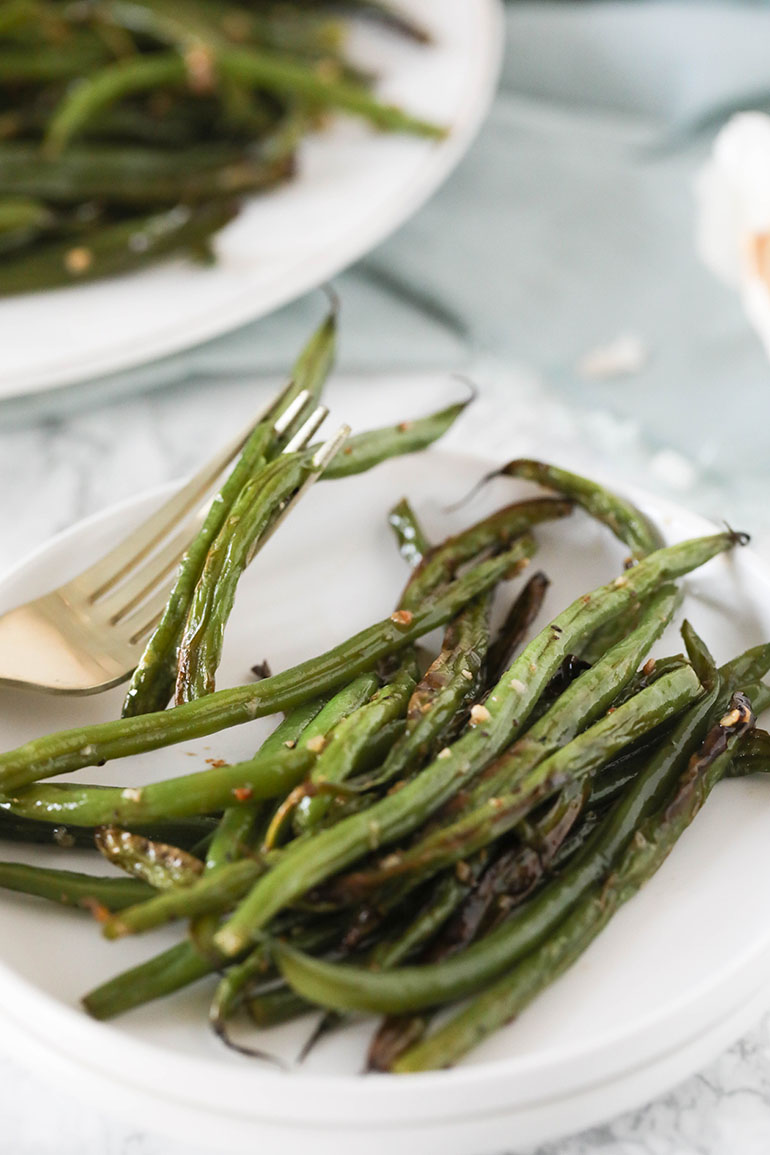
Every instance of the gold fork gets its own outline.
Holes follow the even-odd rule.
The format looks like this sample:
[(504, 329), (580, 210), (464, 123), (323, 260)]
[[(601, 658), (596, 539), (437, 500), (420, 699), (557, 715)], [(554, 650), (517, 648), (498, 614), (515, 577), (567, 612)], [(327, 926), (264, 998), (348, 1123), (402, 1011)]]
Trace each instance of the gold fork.
[[(256, 425), (278, 409), (290, 385), (234, 439), (148, 519), (99, 560), (61, 586), (0, 616), (0, 684), (64, 694), (85, 695), (108, 689), (129, 677), (138, 661), (147, 637), (160, 618), (179, 563), (206, 516), (216, 483), (244, 445)], [(307, 415), (310, 394), (303, 390), (275, 421), (272, 429), (277, 436), (290, 438), (283, 451), (289, 453), (306, 447), (328, 414), (326, 406), (317, 406)], [(334, 436), (319, 447), (312, 460), (313, 471), (300, 489), (287, 501), (267, 533), (258, 542), (252, 557), (323, 471), (350, 431), (345, 425)]]

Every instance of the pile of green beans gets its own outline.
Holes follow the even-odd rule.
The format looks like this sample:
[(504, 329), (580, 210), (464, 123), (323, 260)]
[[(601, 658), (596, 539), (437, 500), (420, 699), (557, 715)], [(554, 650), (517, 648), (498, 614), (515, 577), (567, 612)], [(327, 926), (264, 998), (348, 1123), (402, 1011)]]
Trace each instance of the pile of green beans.
[[(370, 1044), (369, 1068), (404, 1073), (449, 1065), (509, 1020), (582, 953), (616, 910), (655, 872), (720, 778), (770, 770), (770, 738), (755, 722), (770, 702), (770, 643), (754, 647), (718, 668), (690, 622), (681, 624), (684, 652), (653, 660), (648, 653), (680, 610), (679, 579), (747, 539), (731, 530), (669, 545), (632, 505), (593, 482), (542, 462), (512, 461), (502, 474), (534, 480), (552, 493), (507, 505), (439, 543), (431, 543), (407, 499), (397, 502), (388, 520), (410, 573), (390, 615), (315, 658), (245, 686), (215, 689), (219, 652), (237, 584), (256, 545), (302, 478), (309, 450), (283, 453), (303, 412), (292, 409), (303, 390), (315, 406), (334, 361), (337, 316), (332, 311), (308, 341), (285, 388), (255, 428), (181, 564), (167, 606), (132, 679), (121, 719), (41, 737), (0, 756), (0, 840), (93, 848), (111, 865), (112, 875), (0, 862), (0, 887), (90, 911), (111, 941), (176, 922), (187, 927), (178, 944), (85, 994), (83, 1007), (98, 1020), (111, 1018), (197, 982), (211, 983), (210, 1024), (219, 1037), (244, 1053), (268, 1058), (269, 1046), (232, 1040), (233, 1023), (257, 1030), (322, 1009), (308, 1047), (355, 1012), (385, 1015)], [(628, 566), (539, 626), (549, 583), (542, 573), (503, 593), (536, 553), (538, 526), (570, 516), (578, 506), (631, 550)], [(241, 760), (137, 787), (48, 780), (278, 713), (284, 716), (258, 750), (244, 748)], [(462, 414), (460, 403), (425, 418), (355, 436), (322, 475), (337, 484), (389, 457), (427, 447)], [(464, 1007), (433, 1031), (434, 1011), (463, 1000)], [(425, 652), (418, 643), (440, 627), (438, 650)]]
[(211, 239), (237, 212), (243, 199), (290, 179), (299, 165), (298, 145), (332, 111), (360, 117), (376, 129), (440, 139), (443, 130), (377, 98), (374, 79), (356, 66), (346, 47), (351, 20), (371, 17), (419, 44), (429, 40), (423, 30), (384, 3), (280, 3), (275, 0), (88, 0), (8, 0), (0, 6), (0, 295), (54, 288), (138, 269), (173, 254), (204, 260), (212, 259)]

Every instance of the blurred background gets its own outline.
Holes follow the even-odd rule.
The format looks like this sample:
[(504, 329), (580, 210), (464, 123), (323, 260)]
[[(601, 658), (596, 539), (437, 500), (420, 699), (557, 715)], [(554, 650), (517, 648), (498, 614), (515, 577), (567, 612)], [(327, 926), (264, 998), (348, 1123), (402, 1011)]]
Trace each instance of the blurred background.
[[(762, 108), (770, 99), (770, 11), (764, 3), (566, 3), (507, 3), (505, 56), (499, 92), (483, 130), (455, 173), (417, 216), (335, 282), (343, 303), (342, 374), (471, 369), (485, 387), (484, 400), (470, 420), (480, 448), (506, 456), (521, 451), (586, 462), (718, 516), (729, 516), (764, 536), (770, 528), (763, 491), (770, 365), (737, 292), (712, 275), (698, 255), (696, 182), (721, 126), (739, 109)], [(10, 399), (0, 406), (0, 479), (35, 497), (36, 516), (20, 532), (15, 511), (0, 510), (0, 562), (5, 563), (81, 515), (190, 468), (202, 448), (189, 431), (203, 411), (212, 437), (250, 410), (249, 384), (256, 375), (280, 375), (320, 308), (312, 295), (260, 321), (160, 363), (34, 398)]]

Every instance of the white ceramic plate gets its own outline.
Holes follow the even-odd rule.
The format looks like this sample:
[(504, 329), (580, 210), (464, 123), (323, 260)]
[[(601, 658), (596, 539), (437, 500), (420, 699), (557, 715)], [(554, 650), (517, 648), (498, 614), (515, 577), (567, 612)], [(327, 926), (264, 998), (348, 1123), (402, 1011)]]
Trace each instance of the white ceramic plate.
[(451, 128), (448, 138), (440, 143), (374, 133), (346, 118), (302, 146), (299, 176), (284, 187), (254, 199), (217, 240), (218, 264), (207, 270), (176, 260), (147, 271), (76, 287), (0, 300), (3, 357), (0, 369), (0, 398), (22, 395), (94, 378), (143, 364), (201, 342), (268, 313), (328, 279), (370, 250), (419, 208), (450, 172), (470, 143), (488, 107), (499, 70), (503, 38), (500, 0), (404, 0), (401, 5), (434, 33), (435, 44), (427, 48), (405, 42), (380, 29), (360, 31), (353, 46), (356, 57), (382, 75), (381, 95)]
[[(221, 1049), (203, 1025), (211, 984), (206, 982), (107, 1025), (93, 1022), (78, 1010), (78, 997), (93, 985), (174, 942), (178, 931), (108, 945), (85, 916), (14, 895), (1, 895), (0, 1010), (42, 1067), (77, 1080), (91, 1102), (109, 1103), (131, 1116), (134, 1126), (171, 1130), (177, 1137), (236, 1152), (273, 1142), (282, 1151), (355, 1152), (392, 1153), (394, 1139), (403, 1155), (491, 1155), (592, 1123), (646, 1098), (706, 1062), (770, 1003), (770, 889), (762, 885), (770, 830), (770, 782), (756, 780), (724, 782), (656, 877), (617, 916), (577, 965), (510, 1026), (489, 1040), (455, 1070), (404, 1078), (358, 1076), (370, 1027), (360, 1022), (324, 1041), (305, 1065), (285, 1075)], [(219, 685), (240, 683), (253, 663), (267, 656), (275, 670), (285, 667), (389, 612), (405, 575), (384, 524), (388, 507), (405, 492), (413, 498), (431, 533), (443, 533), (525, 488), (506, 481), (458, 515), (441, 512), (489, 467), (480, 459), (435, 451), (428, 456), (393, 462), (353, 481), (316, 486), (260, 556), (242, 586), (231, 626)], [(722, 660), (770, 635), (770, 576), (749, 550), (715, 560), (688, 581), (685, 611)], [(536, 562), (553, 578), (546, 614), (619, 571), (624, 550), (584, 515), (538, 531), (542, 546)], [(156, 495), (121, 507), (60, 537), (0, 587), (0, 609), (34, 593), (80, 567), (148, 510)], [(81, 779), (137, 785), (149, 778), (189, 772), (212, 757), (243, 758), (269, 729), (265, 720), (200, 741), (78, 775)], [(121, 693), (70, 701), (3, 691), (2, 746), (9, 747), (43, 731), (116, 715)], [(708, 523), (683, 511), (641, 498), (670, 540), (709, 531)], [(261, 1044), (291, 1060), (313, 1024), (307, 1020), (270, 1032)], [(13, 849), (14, 857), (83, 865), (86, 855)], [(673, 630), (657, 652), (681, 648)]]

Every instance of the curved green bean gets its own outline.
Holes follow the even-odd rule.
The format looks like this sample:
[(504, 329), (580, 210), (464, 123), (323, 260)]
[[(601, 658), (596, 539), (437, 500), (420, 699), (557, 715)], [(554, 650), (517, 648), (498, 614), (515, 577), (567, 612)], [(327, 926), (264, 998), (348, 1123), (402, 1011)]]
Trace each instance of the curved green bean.
[(414, 571), (400, 604), (402, 609), (413, 610), (420, 606), (424, 597), (454, 578), (461, 566), (488, 550), (502, 550), (521, 535), (530, 531), (539, 524), (571, 515), (573, 503), (548, 498), (519, 502), (499, 510), (460, 533), (449, 537), (439, 545), (430, 550)]
[(164, 709), (170, 698), (176, 677), (177, 649), (193, 593), (209, 550), (234, 503), (249, 478), (281, 446), (273, 425), (282, 416), (301, 391), (306, 390), (313, 399), (317, 399), (334, 363), (336, 348), (337, 322), (336, 309), (332, 308), (304, 346), (294, 366), (291, 380), (248, 438), (238, 460), (213, 501), (200, 530), (184, 555), (160, 621), (148, 641), (132, 678), (123, 706), (123, 717), (129, 717)]
[(499, 468), (492, 476), (509, 476), (534, 481), (577, 503), (593, 517), (608, 527), (615, 536), (632, 550), (632, 559), (636, 561), (661, 548), (664, 543), (661, 533), (641, 512), (633, 503), (608, 490), (594, 481), (548, 463), (529, 459), (516, 459)]
[(393, 426), (368, 431), (351, 437), (324, 473), (324, 479), (339, 479), (366, 471), (385, 460), (423, 450), (445, 434), (473, 400), (469, 398), (422, 418), (401, 422)]
[(49, 155), (57, 155), (91, 118), (127, 96), (168, 87), (183, 87), (192, 83), (191, 73), (183, 57), (175, 53), (154, 53), (140, 57), (133, 57), (108, 64), (73, 87), (53, 114), (45, 138), (46, 150)]

